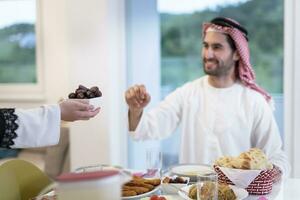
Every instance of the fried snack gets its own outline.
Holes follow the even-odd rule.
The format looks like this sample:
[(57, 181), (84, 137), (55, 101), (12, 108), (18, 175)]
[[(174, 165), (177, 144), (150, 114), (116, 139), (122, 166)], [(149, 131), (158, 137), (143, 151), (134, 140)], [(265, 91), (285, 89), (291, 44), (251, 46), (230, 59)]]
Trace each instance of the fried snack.
[(153, 185), (154, 186), (160, 185), (161, 180), (159, 179), (145, 179), (141, 177), (135, 176), (133, 177), (133, 181), (146, 183), (149, 184)]
[[(160, 179), (146, 179), (139, 177), (133, 177), (133, 179), (122, 186), (122, 190), (123, 196), (127, 195), (128, 196), (133, 196), (145, 193), (150, 191), (160, 184)], [(135, 195), (134, 193), (135, 191)]]
[(141, 182), (140, 182), (131, 181), (127, 183), (124, 185), (129, 186), (134, 186), (148, 188), (150, 190), (152, 190), (156, 187), (154, 186), (153, 185)]
[(127, 183), (135, 183), (144, 184), (148, 184), (153, 186), (157, 186), (160, 185), (161, 180), (159, 179), (146, 179), (139, 177), (133, 177), (133, 179)]
[(134, 191), (138, 194), (142, 194), (151, 191), (147, 188), (134, 186), (125, 186), (127, 185), (123, 186), (124, 191), (125, 190), (129, 190)]
[(125, 197), (130, 196), (134, 196), (138, 194), (134, 191), (132, 190), (131, 190), (122, 190), (122, 196)]
[(222, 167), (234, 168), (238, 169), (242, 169), (259, 170), (272, 169), (272, 165), (268, 160), (266, 156), (262, 150), (257, 148), (251, 148), (249, 151), (241, 153), (238, 157), (229, 157), (225, 156), (220, 158), (215, 161), (215, 164)]
[(160, 185), (161, 180), (159, 179), (145, 179), (144, 183), (150, 184), (154, 186), (156, 186)]

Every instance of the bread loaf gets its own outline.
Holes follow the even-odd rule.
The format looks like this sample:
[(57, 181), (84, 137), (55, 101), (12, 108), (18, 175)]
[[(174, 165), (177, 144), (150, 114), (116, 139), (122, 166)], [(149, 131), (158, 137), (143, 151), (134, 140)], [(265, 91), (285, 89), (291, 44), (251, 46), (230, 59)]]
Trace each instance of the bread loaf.
[(223, 167), (233, 168), (240, 169), (262, 170), (267, 169), (272, 169), (272, 164), (268, 161), (267, 157), (261, 149), (257, 148), (251, 148), (249, 151), (241, 153), (238, 157), (229, 157), (225, 156), (220, 158), (215, 161), (215, 165), (217, 165)]

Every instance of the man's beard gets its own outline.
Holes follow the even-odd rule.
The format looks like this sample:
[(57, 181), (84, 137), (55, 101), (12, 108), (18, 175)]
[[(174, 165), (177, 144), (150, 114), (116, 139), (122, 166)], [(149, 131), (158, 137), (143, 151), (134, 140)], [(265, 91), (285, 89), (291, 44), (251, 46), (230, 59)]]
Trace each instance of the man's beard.
[[(221, 62), (215, 59), (205, 59), (204, 57), (203, 61), (203, 65), (204, 65), (203, 69), (206, 74), (209, 75), (219, 77), (224, 76), (229, 74), (230, 70), (234, 67), (235, 63), (232, 62), (228, 63)], [(207, 61), (214, 62), (214, 65), (217, 65), (213, 68), (215, 69), (208, 70), (206, 69), (205, 64)]]

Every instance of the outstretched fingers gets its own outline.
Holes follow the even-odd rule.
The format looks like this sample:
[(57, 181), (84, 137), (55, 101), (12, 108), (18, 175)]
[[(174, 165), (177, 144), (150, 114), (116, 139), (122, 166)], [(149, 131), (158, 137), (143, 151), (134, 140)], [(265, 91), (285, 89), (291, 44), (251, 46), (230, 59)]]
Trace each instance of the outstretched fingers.
[(79, 111), (87, 111), (94, 110), (94, 106), (89, 104), (89, 100), (87, 99), (77, 99), (77, 101), (75, 103)]
[(81, 120), (88, 120), (93, 117), (94, 117), (100, 112), (100, 108), (98, 108), (94, 110), (84, 111), (77, 111), (77, 117)]

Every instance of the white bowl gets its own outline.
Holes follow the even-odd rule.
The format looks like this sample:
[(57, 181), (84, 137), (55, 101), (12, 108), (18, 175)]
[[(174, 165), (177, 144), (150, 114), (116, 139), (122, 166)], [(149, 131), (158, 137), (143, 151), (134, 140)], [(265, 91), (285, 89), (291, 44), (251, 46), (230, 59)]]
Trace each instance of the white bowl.
[(102, 104), (102, 97), (95, 97), (97, 98), (93, 98), (89, 99), (89, 104), (94, 106), (94, 109), (100, 108)]
[[(161, 180), (161, 188), (164, 194), (177, 194), (179, 190), (180, 189), (187, 186), (189, 182), (190, 178), (188, 177), (179, 176), (185, 181), (187, 181), (187, 183), (163, 183), (163, 180), (167, 177), (163, 177)], [(168, 176), (168, 177), (173, 179), (177, 177), (178, 176), (171, 176), (173, 177)]]

